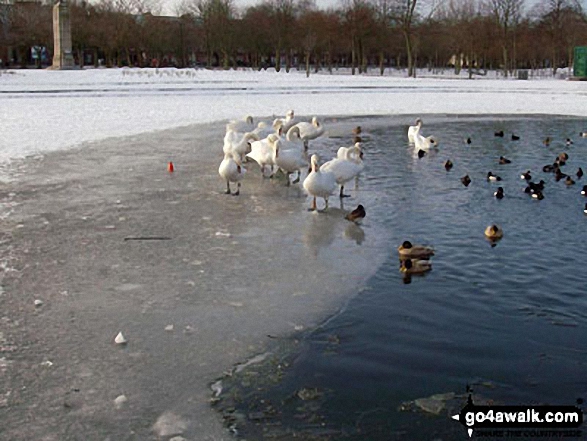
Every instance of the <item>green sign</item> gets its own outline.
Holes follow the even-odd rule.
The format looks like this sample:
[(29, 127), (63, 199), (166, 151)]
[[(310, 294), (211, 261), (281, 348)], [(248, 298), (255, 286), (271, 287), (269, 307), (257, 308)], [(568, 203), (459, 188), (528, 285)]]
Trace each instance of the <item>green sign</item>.
[(576, 77), (580, 77), (587, 78), (587, 46), (580, 46), (574, 48), (574, 68), (573, 75)]

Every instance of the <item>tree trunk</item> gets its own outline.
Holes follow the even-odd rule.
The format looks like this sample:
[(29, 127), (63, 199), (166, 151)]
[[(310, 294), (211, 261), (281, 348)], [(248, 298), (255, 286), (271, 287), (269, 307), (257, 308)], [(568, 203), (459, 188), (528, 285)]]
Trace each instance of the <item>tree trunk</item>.
[(385, 67), (384, 64), (384, 55), (383, 51), (380, 51), (379, 56), (379, 66), (380, 76), (383, 76), (384, 74)]
[(276, 72), (279, 72), (280, 70), (280, 61), (281, 49), (279, 45), (278, 45), (276, 49), (275, 58), (275, 68)]
[(356, 57), (355, 50), (355, 41), (353, 36), (352, 40), (351, 55), (352, 76), (353, 75), (355, 75), (355, 61)]
[(503, 61), (504, 65), (503, 69), (505, 78), (509, 77), (508, 76), (508, 53), (507, 48), (505, 45), (502, 47), (503, 51)]
[(411, 38), (409, 32), (405, 30), (403, 32), (406, 44), (406, 48), (408, 69), (408, 77), (412, 77), (414, 73), (412, 54)]
[(307, 51), (305, 57), (306, 74), (306, 78), (310, 76), (310, 53), (311, 52)]

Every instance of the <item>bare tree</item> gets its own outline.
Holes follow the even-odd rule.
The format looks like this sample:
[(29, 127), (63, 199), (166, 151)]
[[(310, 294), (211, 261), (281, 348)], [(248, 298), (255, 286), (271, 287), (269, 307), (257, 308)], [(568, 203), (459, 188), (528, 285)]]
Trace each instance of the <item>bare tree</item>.
[(499, 34), (499, 40), (501, 45), (504, 76), (508, 77), (508, 70), (510, 66), (510, 47), (515, 54), (515, 33), (516, 27), (520, 20), (524, 4), (524, 0), (488, 0), (486, 5), (498, 28)]

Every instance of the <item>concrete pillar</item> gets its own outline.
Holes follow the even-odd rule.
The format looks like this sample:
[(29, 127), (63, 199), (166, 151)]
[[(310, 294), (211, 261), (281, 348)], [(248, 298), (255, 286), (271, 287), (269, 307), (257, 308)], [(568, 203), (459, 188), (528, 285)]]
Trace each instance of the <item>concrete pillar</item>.
[(54, 52), (52, 68), (55, 69), (71, 69), (75, 68), (72, 51), (71, 28), (69, 9), (68, 7), (67, 0), (60, 0), (53, 6), (53, 20), (54, 42)]

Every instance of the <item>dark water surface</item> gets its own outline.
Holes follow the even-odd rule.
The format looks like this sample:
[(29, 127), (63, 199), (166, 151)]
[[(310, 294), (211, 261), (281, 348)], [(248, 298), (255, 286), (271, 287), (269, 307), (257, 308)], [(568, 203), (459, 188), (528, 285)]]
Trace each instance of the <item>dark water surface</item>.
[[(388, 260), (343, 311), (295, 343), (288, 342), (280, 358), (233, 382), (230, 393), (235, 398), (229, 421), (241, 435), (249, 439), (298, 437), (302, 439), (467, 439), (464, 428), (449, 418), (451, 411), (462, 406), (455, 400), (436, 416), (401, 403), (450, 391), (464, 396), (469, 385), (476, 394), (502, 404), (575, 404), (578, 398), (587, 397), (587, 301), (585, 277), (587, 216), (582, 212), (587, 199), (579, 194), (586, 178), (576, 180), (577, 167), (587, 168), (587, 140), (577, 137), (586, 128), (583, 120), (558, 117), (504, 117), (497, 119), (470, 117), (425, 117), (422, 132), (438, 137), (440, 149), (419, 160), (406, 140), (405, 125), (392, 127), (377, 121), (356, 121), (365, 127), (365, 165), (356, 200), (371, 200), (367, 216), (384, 227), (390, 238)], [(432, 259), (433, 271), (406, 284), (398, 270), (397, 246), (406, 240), (435, 246), (436, 254)], [(562, 169), (578, 182), (572, 187), (554, 180), (554, 175), (541, 170), (564, 150), (571, 158)], [(534, 200), (524, 193), (525, 183), (519, 175), (529, 169), (534, 181), (545, 180), (544, 201)], [(504, 229), (504, 238), (493, 248), (484, 237), (484, 228), (495, 222)], [(500, 183), (486, 182), (488, 170), (504, 178)], [(506, 198), (497, 201), (492, 195), (499, 185), (504, 187)], [(468, 173), (473, 183), (466, 189), (459, 179)], [(512, 160), (510, 165), (498, 165), (500, 154)], [(449, 158), (456, 164), (448, 173), (443, 164)], [(505, 138), (493, 137), (496, 130), (505, 130)], [(510, 141), (511, 132), (521, 136), (521, 141)], [(549, 147), (542, 143), (547, 135), (553, 140)], [(567, 137), (573, 138), (574, 145), (564, 145)], [(471, 146), (463, 140), (472, 137)]]

